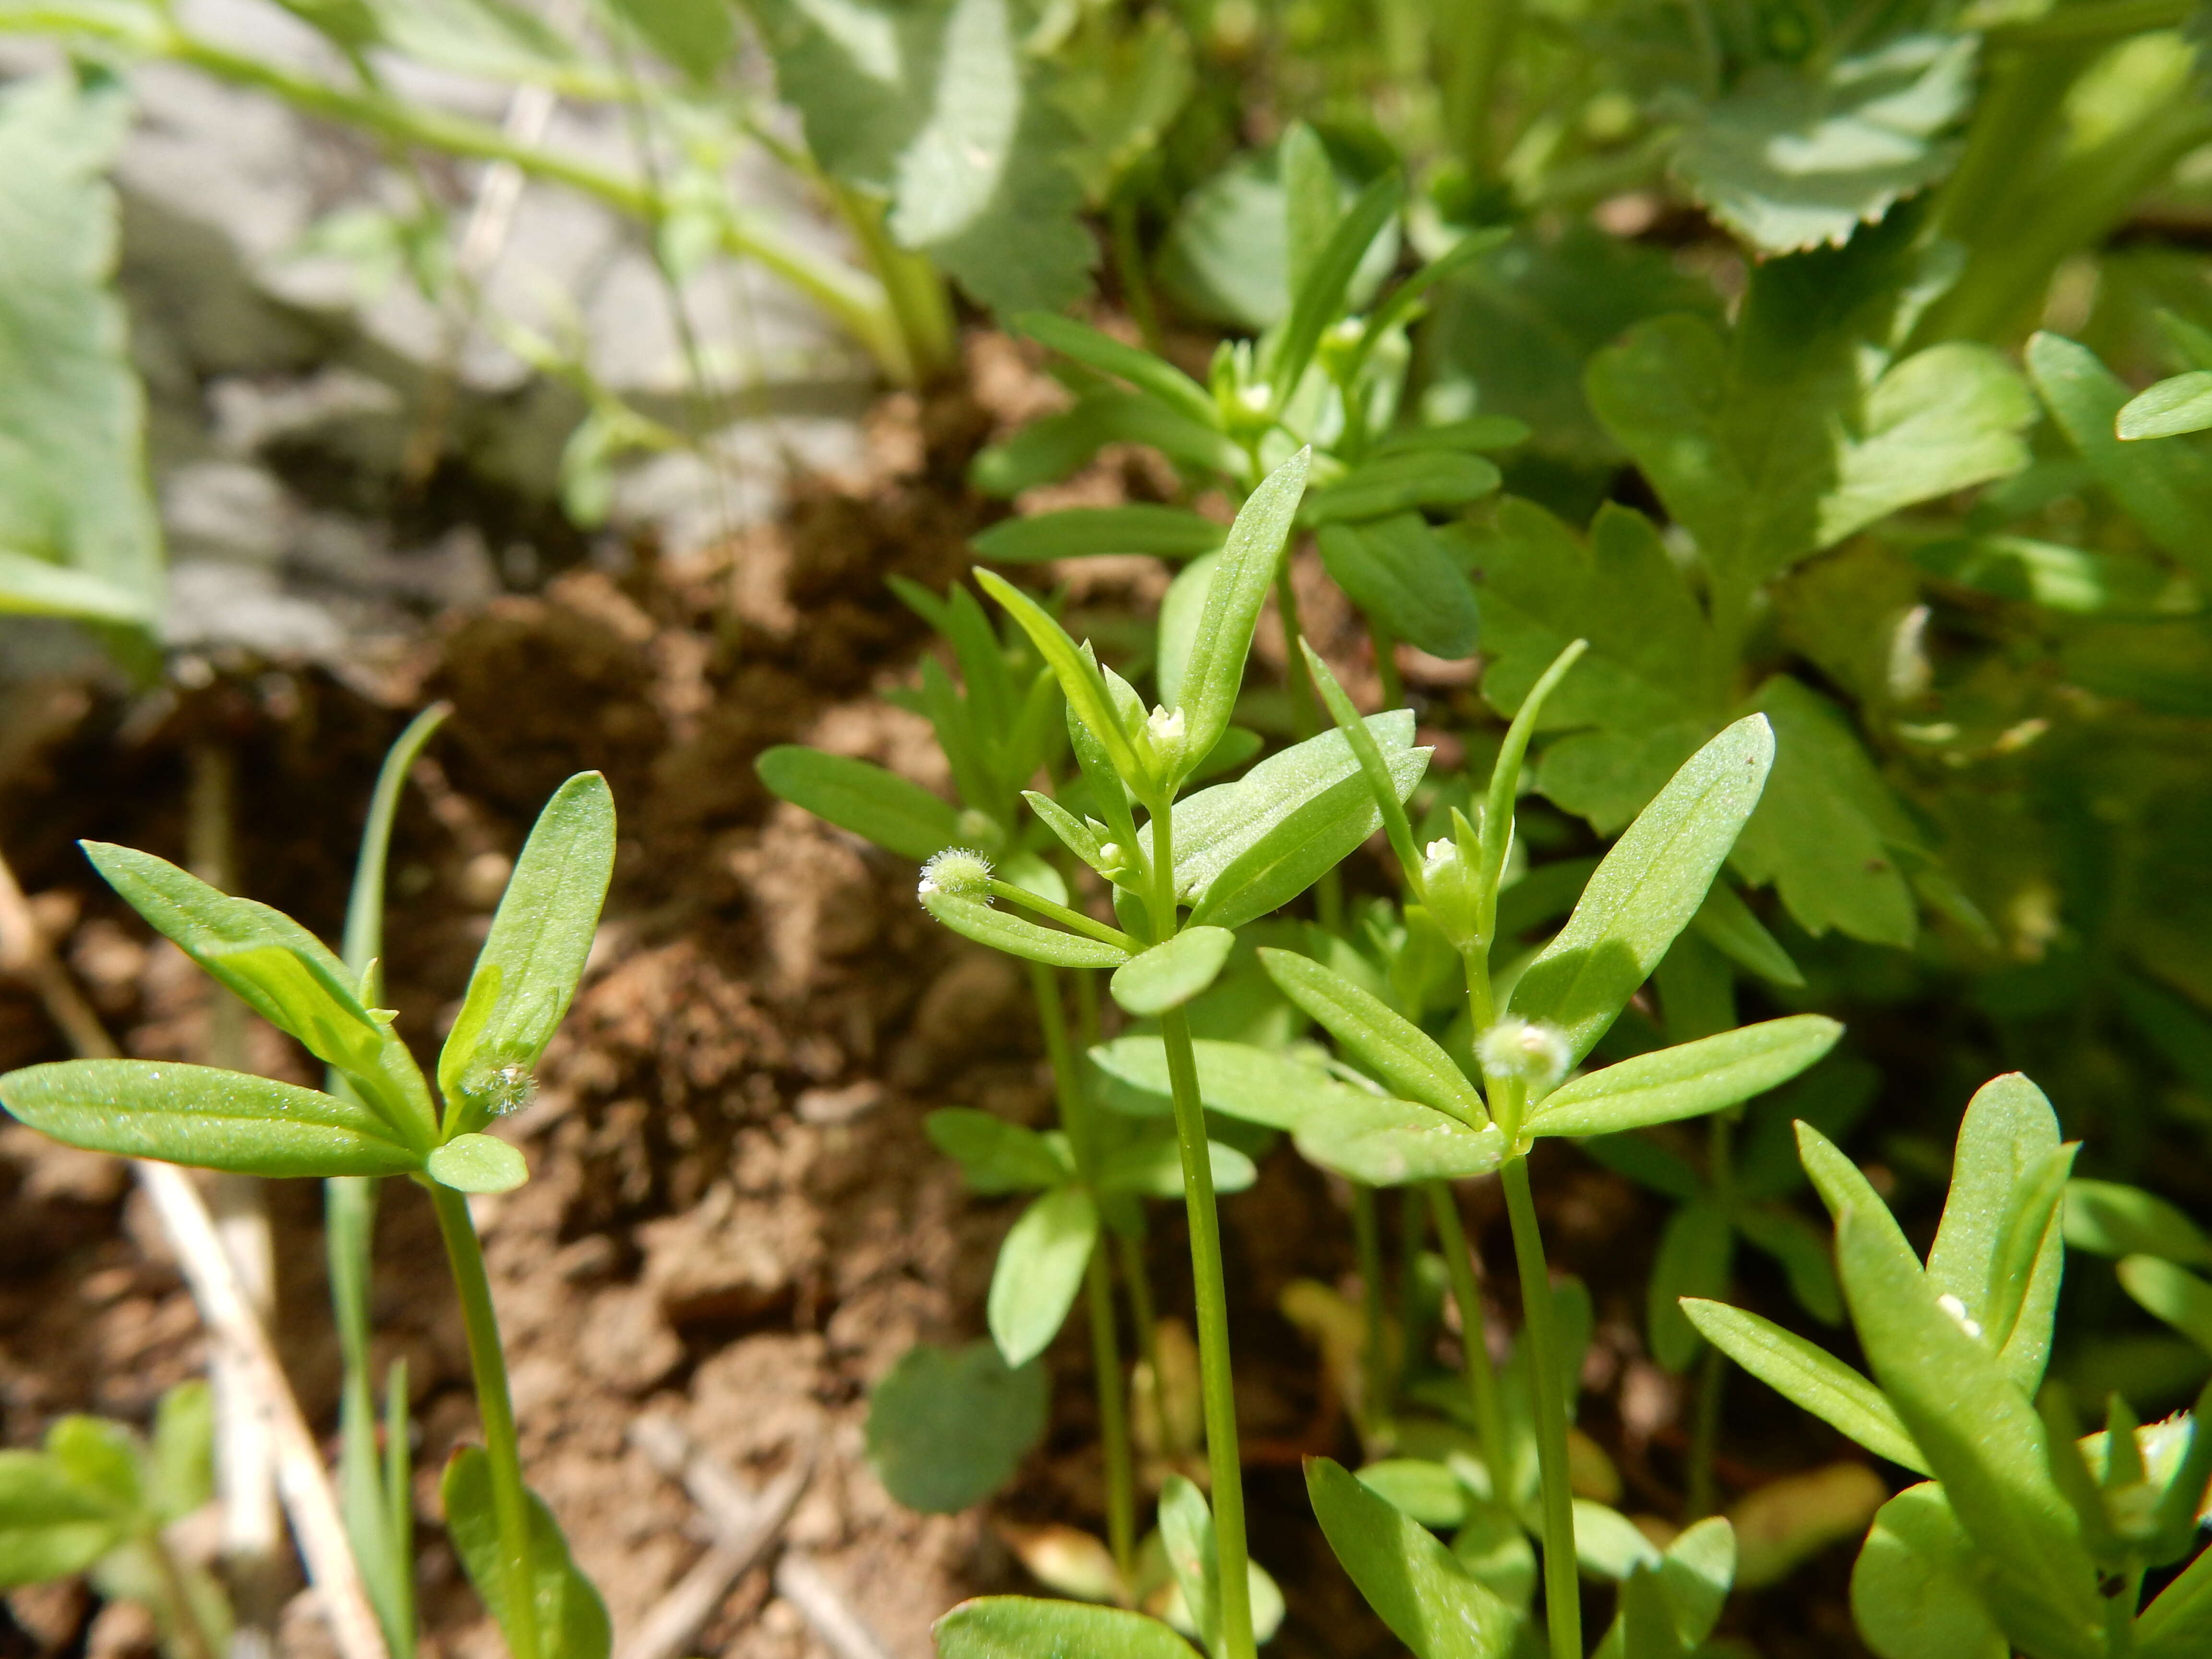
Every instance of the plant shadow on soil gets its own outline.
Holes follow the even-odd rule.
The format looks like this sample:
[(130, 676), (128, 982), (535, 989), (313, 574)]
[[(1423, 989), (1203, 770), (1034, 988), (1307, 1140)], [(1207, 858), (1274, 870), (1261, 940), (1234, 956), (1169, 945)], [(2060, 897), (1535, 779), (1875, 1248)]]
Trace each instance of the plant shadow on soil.
[[(990, 1519), (1103, 1523), (1081, 1320), (1053, 1350), (1054, 1416), (1045, 1449), (991, 1513), (917, 1517), (890, 1503), (860, 1455), (866, 1388), (914, 1340), (972, 1339), (1008, 1204), (969, 1199), (921, 1132), (926, 1110), (957, 1103), (1042, 1123), (1050, 1099), (1017, 968), (938, 929), (912, 901), (913, 871), (766, 797), (750, 763), (770, 743), (805, 740), (939, 780), (925, 727), (872, 696), (912, 661), (921, 628), (884, 586), (895, 572), (939, 589), (959, 575), (987, 510), (960, 482), (992, 416), (961, 392), (879, 408), (870, 480), (805, 489), (787, 519), (699, 556), (568, 575), (444, 623), (408, 672), (417, 698), (450, 697), (457, 711), (402, 807), (392, 863), (387, 996), (428, 1064), (529, 818), (563, 775), (597, 766), (613, 783), (623, 832), (609, 919), (579, 1000), (518, 1122), (534, 1179), (482, 1209), (531, 1471), (626, 1630), (697, 1553), (685, 1501), (625, 1440), (639, 1411), (668, 1411), (741, 1470), (764, 1479), (810, 1445), (819, 1468), (789, 1528), (899, 1655), (927, 1655), (929, 1620), (966, 1594), (1031, 1589)], [(208, 988), (99, 884), (71, 843), (94, 836), (183, 859), (191, 753), (213, 744), (233, 756), (241, 888), (334, 937), (370, 779), (404, 716), (319, 673), (264, 671), (131, 705), (60, 685), (21, 693), (0, 752), (0, 836), (64, 950), (130, 1052), (196, 1059), (204, 1053)], [(0, 1431), (19, 1446), (68, 1409), (144, 1419), (159, 1393), (202, 1364), (193, 1310), (119, 1165), (0, 1128)], [(1350, 1231), (1322, 1178), (1282, 1150), (1252, 1192), (1225, 1203), (1256, 1550), (1289, 1596), (1283, 1659), (1361, 1659), (1396, 1650), (1334, 1566), (1305, 1505), (1299, 1455), (1357, 1455), (1312, 1352), (1273, 1309), (1293, 1278), (1344, 1279)], [(428, 1651), (488, 1659), (498, 1650), (434, 1524), (436, 1472), (473, 1425), (464, 1348), (427, 1203), (405, 1182), (386, 1182), (378, 1243), (378, 1350), (408, 1360), (416, 1413)], [(1600, 1313), (1585, 1421), (1631, 1474), (1630, 1506), (1664, 1510), (1678, 1494), (1680, 1434), (1630, 1445), (1613, 1401), (1635, 1358), (1643, 1276), (1659, 1216), (1621, 1182), (1566, 1152), (1539, 1161), (1556, 1260), (1590, 1280)], [(325, 1317), (318, 1193), (294, 1182), (272, 1186), (281, 1343), (312, 1419), (333, 1425), (338, 1360)], [(1838, 1555), (1749, 1607), (1743, 1628), (1771, 1658), (1852, 1653)], [(148, 1631), (66, 1586), (15, 1596), (9, 1651), (109, 1659), (145, 1647)], [(757, 1568), (738, 1587), (694, 1650), (769, 1659), (820, 1652)], [(1731, 1443), (1753, 1469), (1808, 1466), (1838, 1447), (1740, 1380), (1730, 1396)], [(63, 1054), (21, 987), (0, 983), (0, 1070)], [(1469, 1219), (1508, 1318), (1514, 1301), (1502, 1207), (1486, 1188), (1468, 1192)], [(1179, 1213), (1158, 1207), (1152, 1253), (1162, 1310), (1188, 1315)], [(312, 1084), (305, 1054), (266, 1029), (252, 1033), (255, 1068)], [(288, 1648), (320, 1652), (317, 1632), (288, 1626)]]

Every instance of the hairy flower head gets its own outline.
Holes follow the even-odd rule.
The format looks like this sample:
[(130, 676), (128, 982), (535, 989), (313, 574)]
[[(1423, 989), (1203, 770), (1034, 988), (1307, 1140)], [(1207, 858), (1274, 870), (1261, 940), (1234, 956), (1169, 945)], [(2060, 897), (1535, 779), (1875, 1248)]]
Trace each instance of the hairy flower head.
[(990, 902), (988, 884), (993, 878), (993, 865), (984, 854), (973, 849), (956, 848), (940, 851), (922, 866), (917, 896), (925, 899), (936, 893)]
[(1483, 1031), (1477, 1044), (1478, 1057), (1486, 1075), (1521, 1080), (1528, 1085), (1532, 1097), (1550, 1091), (1564, 1078), (1572, 1056), (1565, 1033), (1554, 1024), (1509, 1015)]

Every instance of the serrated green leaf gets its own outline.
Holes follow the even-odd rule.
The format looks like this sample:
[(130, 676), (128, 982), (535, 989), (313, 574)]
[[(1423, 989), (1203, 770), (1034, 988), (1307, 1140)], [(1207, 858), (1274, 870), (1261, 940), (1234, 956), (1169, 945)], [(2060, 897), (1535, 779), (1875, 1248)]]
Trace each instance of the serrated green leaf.
[(2212, 1267), (2212, 1240), (2191, 1218), (2176, 1206), (2141, 1188), (2120, 1183), (2076, 1177), (2067, 1184), (2063, 1218), (2066, 1244), (2112, 1258), (2142, 1253), (2190, 1267)]
[(1850, 1590), (1853, 1615), (1860, 1632), (1881, 1659), (2006, 1659), (2013, 1650), (1986, 1607), (1977, 1578), (1974, 1544), (1957, 1522), (1938, 1483), (1924, 1482), (1895, 1496), (1878, 1512), (1854, 1567)]
[(1524, 1126), (1528, 1133), (1572, 1135), (1607, 1134), (1711, 1111), (1773, 1089), (1816, 1062), (1832, 1048), (1844, 1030), (1838, 1023), (1819, 1015), (1796, 1015), (1757, 1024), (1638, 1056), (1576, 1077), (1534, 1106)]
[(1513, 1012), (1562, 1026), (1576, 1058), (1589, 1052), (1702, 904), (1706, 890), (1759, 798), (1774, 753), (1773, 733), (1763, 716), (1753, 715), (1733, 724), (1689, 759), (1616, 842), (1590, 879), (1568, 923), (1522, 975), (1512, 994)]
[(1360, 465), (1327, 486), (1316, 489), (1300, 514), (1300, 523), (1310, 526), (1366, 521), (1422, 507), (1454, 507), (1484, 497), (1498, 489), (1502, 477), (1495, 465), (1478, 455), (1455, 451), (1413, 449), (1387, 454)]
[(1700, 1334), (1736, 1363), (1802, 1407), (1880, 1456), (1924, 1474), (1930, 1470), (1902, 1420), (1875, 1384), (1810, 1342), (1754, 1314), (1714, 1301), (1691, 1299), (1682, 1304), (1684, 1314)]
[(1348, 980), (1311, 959), (1278, 949), (1263, 948), (1257, 953), (1264, 970), (1287, 998), (1331, 1033), (1343, 1050), (1394, 1092), (1477, 1129), (1489, 1122), (1480, 1094), (1444, 1049), (1416, 1025)]
[(1125, 1011), (1139, 1017), (1152, 1017), (1182, 1006), (1206, 990), (1218, 975), (1236, 942), (1234, 933), (1220, 927), (1193, 927), (1133, 957), (1115, 972), (1109, 987), (1115, 1000)]
[(439, 1086), (463, 1129), (478, 1127), (496, 1108), (487, 1094), (487, 1074), (513, 1067), (531, 1070), (565, 1014), (583, 973), (612, 872), (616, 847), (615, 811), (611, 791), (600, 773), (586, 771), (565, 781), (543, 808), (518, 859), (474, 967), (462, 1014), (440, 1054)]
[(1502, 1659), (1512, 1650), (1522, 1623), (1522, 1616), (1481, 1583), (1422, 1525), (1370, 1491), (1332, 1460), (1309, 1457), (1305, 1466), (1309, 1497), (1331, 1547), (1369, 1604), (1417, 1659)]
[(128, 354), (124, 313), (112, 287), (117, 250), (116, 196), (104, 180), (131, 124), (131, 98), (119, 79), (81, 85), (75, 74), (61, 71), (16, 82), (0, 95), (0, 246), (7, 249), (7, 280), (0, 284), (0, 611), (70, 616), (125, 630), (144, 647), (164, 605), (161, 533), (145, 483), (143, 393)]
[(1480, 637), (1480, 622), (1470, 585), (1433, 532), (1418, 514), (1405, 514), (1366, 525), (1325, 525), (1317, 538), (1321, 555), (1330, 576), (1378, 626), (1431, 655), (1452, 660), (1472, 655)]
[(909, 1349), (871, 1392), (866, 1433), (867, 1456), (887, 1491), (902, 1506), (925, 1513), (955, 1513), (986, 1498), (1010, 1478), (1043, 1435), (1048, 1405), (1048, 1382), (1042, 1365), (1008, 1368), (993, 1343), (985, 1340), (954, 1350), (924, 1343)]
[(1827, 63), (1757, 64), (1723, 96), (1698, 110), (1673, 158), (1674, 171), (1715, 216), (1765, 255), (1846, 241), (1860, 223), (1878, 220), (1894, 202), (1942, 179), (1955, 162), (1959, 147), (1941, 136), (1961, 118), (1972, 100), (1977, 44), (1974, 35), (1907, 34), (1863, 54)]
[(164, 1061), (106, 1060), (58, 1062), (18, 1070), (0, 1079), (0, 1103), (17, 1119), (64, 1144), (122, 1155), (264, 1176), (378, 1176), (406, 1173), (422, 1166), (422, 1154), (399, 1144), (379, 1116), (355, 1102), (294, 1085), (209, 1066)]
[(975, 536), (970, 544), (978, 555), (998, 562), (1024, 563), (1096, 555), (1146, 554), (1185, 560), (1221, 547), (1227, 533), (1224, 526), (1183, 508), (1143, 503), (1108, 507), (1072, 508), (1006, 520)]
[[(575, 1565), (558, 1523), (543, 1498), (527, 1492), (529, 1578), (541, 1650), (547, 1659), (607, 1659), (613, 1642), (609, 1614), (596, 1589)], [(504, 1552), (495, 1507), (489, 1455), (480, 1448), (465, 1445), (455, 1452), (444, 1472), (441, 1489), (448, 1534), (474, 1587), (511, 1641), (511, 1617)]]
[(1885, 1394), (1921, 1449), (1966, 1533), (1976, 1544), (1993, 1614), (2014, 1644), (2058, 1659), (2097, 1659), (2104, 1651), (2097, 1571), (2083, 1547), (2077, 1518), (2051, 1480), (2045, 1427), (2025, 1393), (1982, 1343), (1936, 1301), (1938, 1291), (1890, 1226), (1874, 1224), (1863, 1209), (1852, 1205), (1838, 1218), (1837, 1261), (1855, 1326)]
[(1000, 1250), (987, 1303), (988, 1324), (1008, 1366), (1018, 1368), (1043, 1352), (1057, 1334), (1079, 1290), (1098, 1229), (1098, 1215), (1090, 1194), (1080, 1186), (1068, 1185), (1050, 1191), (1032, 1203), (1008, 1234)]
[(1074, 1171), (1036, 1131), (984, 1111), (966, 1108), (945, 1108), (929, 1113), (924, 1121), (925, 1130), (933, 1146), (959, 1164), (969, 1189), (980, 1194), (992, 1195), (1062, 1184)]
[(998, 1595), (964, 1601), (939, 1620), (932, 1629), (940, 1659), (1036, 1659), (1044, 1655), (1083, 1656), (1083, 1659), (1198, 1659), (1194, 1650), (1164, 1623), (1137, 1613), (1069, 1601)]
[(918, 864), (960, 842), (958, 813), (951, 805), (918, 785), (871, 763), (786, 744), (763, 750), (755, 764), (763, 783), (776, 796)]
[(1205, 602), (1181, 678), (1181, 708), (1186, 717), (1185, 766), (1206, 754), (1227, 728), (1241, 685), (1259, 613), (1272, 587), (1305, 487), (1311, 453), (1302, 449), (1261, 482), (1240, 508), (1206, 588)]

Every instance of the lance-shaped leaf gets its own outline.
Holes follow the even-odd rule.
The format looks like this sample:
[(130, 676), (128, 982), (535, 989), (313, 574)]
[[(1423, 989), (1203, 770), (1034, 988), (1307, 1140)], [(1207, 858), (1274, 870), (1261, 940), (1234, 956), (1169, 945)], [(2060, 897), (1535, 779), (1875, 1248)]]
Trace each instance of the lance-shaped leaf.
[(1252, 492), (1237, 515), (1207, 587), (1205, 604), (1182, 677), (1179, 705), (1186, 718), (1182, 776), (1212, 749), (1228, 725), (1242, 682), (1259, 612), (1273, 584), (1304, 489), (1310, 464), (1310, 451), (1301, 450), (1273, 471)]
[(612, 871), (617, 839), (612, 795), (600, 773), (586, 771), (564, 781), (543, 810), (522, 849), (475, 966), (461, 1012), (439, 1057), (439, 1085), (451, 1106), (465, 1102), (461, 1127), (474, 1129), (492, 1113), (488, 1075), (510, 1067), (532, 1068), (564, 1016), (584, 970)]
[[(1179, 1474), (1168, 1476), (1159, 1500), (1159, 1536), (1182, 1606), (1168, 1607), (1164, 1615), (1177, 1626), (1200, 1638), (1208, 1653), (1221, 1653), (1218, 1556), (1213, 1520), (1205, 1497), (1189, 1480)], [(1257, 1562), (1247, 1559), (1249, 1607), (1255, 1641), (1267, 1643), (1279, 1626), (1285, 1609), (1280, 1589)]]
[[(1267, 357), (1266, 374), (1274, 390), (1274, 405), (1279, 410), (1288, 403), (1313, 356), (1324, 331), (1344, 313), (1348, 289), (1374, 242), (1404, 201), (1404, 181), (1394, 171), (1371, 182), (1339, 219), (1293, 293), (1290, 311)], [(1292, 182), (1288, 206), (1294, 225), (1305, 193)], [(1327, 196), (1334, 196), (1334, 179), (1322, 185)]]
[[(1328, 1111), (1373, 1097), (1326, 1075), (1317, 1067), (1242, 1043), (1200, 1038), (1192, 1043), (1201, 1101), (1207, 1110), (1276, 1129), (1294, 1129), (1311, 1114)], [(1115, 1085), (1106, 1097), (1110, 1105), (1143, 1116), (1167, 1115), (1171, 1111), (1171, 1087), (1164, 1043), (1158, 1036), (1131, 1035), (1091, 1048), (1089, 1057)]]
[[(1976, 1092), (1960, 1123), (1948, 1200), (1927, 1264), (1927, 1278), (1936, 1291), (1956, 1297), (1971, 1319), (1997, 1340), (2005, 1340), (2002, 1363), (2023, 1390), (2032, 1395), (2042, 1378), (2063, 1265), (2061, 1229), (2039, 1226), (2031, 1243), (2033, 1273), (2001, 1290), (1996, 1269), (2007, 1215), (2022, 1179), (2061, 1145), (2057, 1116), (2039, 1088), (2017, 1072), (1994, 1079)], [(2000, 1295), (2008, 1302), (2002, 1310), (1995, 1304)]]
[(1199, 1659), (1194, 1649), (1165, 1624), (1138, 1613), (1065, 1601), (998, 1595), (963, 1602), (940, 1619), (932, 1629), (940, 1659), (1036, 1659), (1044, 1655), (1084, 1656), (1084, 1659)]
[(1007, 1365), (1018, 1368), (1043, 1352), (1058, 1332), (1079, 1289), (1098, 1229), (1097, 1212), (1088, 1191), (1073, 1183), (1049, 1192), (1035, 1201), (1017, 1222), (1000, 1248), (987, 1303), (988, 1327)]
[(984, 1111), (966, 1108), (947, 1108), (930, 1112), (923, 1122), (927, 1134), (936, 1147), (959, 1164), (969, 1190), (988, 1195), (1060, 1185), (1073, 1176), (1073, 1167), (1036, 1131)]
[(2124, 442), (2172, 436), (2212, 428), (2212, 372), (2195, 370), (2158, 381), (2128, 401), (2118, 412), (2115, 423), (2116, 435)]
[(1470, 656), (1478, 642), (1480, 629), (1474, 594), (1465, 576), (1427, 523), (1416, 514), (1401, 514), (1373, 523), (1324, 525), (1317, 541), (1328, 574), (1376, 625), (1430, 654), (1448, 659)]
[(1491, 1122), (1476, 1130), (1424, 1104), (1347, 1089), (1345, 1099), (1303, 1114), (1292, 1132), (1299, 1152), (1308, 1161), (1373, 1187), (1394, 1186), (1416, 1181), (1468, 1179), (1492, 1173), (1499, 1167), (1508, 1150), (1502, 1130)]
[(1457, 507), (1487, 495), (1498, 489), (1503, 477), (1495, 464), (1479, 455), (1449, 450), (1414, 449), (1386, 454), (1360, 465), (1327, 486), (1315, 490), (1299, 517), (1307, 526), (1364, 522), (1425, 507)]
[(1185, 560), (1220, 548), (1227, 532), (1221, 524), (1183, 508), (1141, 503), (1108, 507), (1072, 508), (1006, 520), (972, 538), (971, 546), (983, 557), (1001, 563), (1027, 563), (1095, 555), (1145, 554)]
[(1109, 943), (1071, 932), (1053, 929), (993, 907), (981, 900), (934, 890), (922, 896), (921, 903), (944, 925), (974, 941), (1031, 961), (1060, 967), (1116, 968), (1130, 959), (1130, 952)]
[(1066, 699), (1071, 720), (1078, 720), (1102, 746), (1113, 768), (1124, 784), (1133, 786), (1146, 781), (1148, 769), (1139, 757), (1103, 678), (1095, 662), (1038, 604), (995, 574), (977, 567), (974, 574), (978, 583), (1015, 617), (1057, 677)]
[(1577, 1058), (1589, 1052), (1698, 909), (1715, 875), (1758, 802), (1774, 754), (1773, 734), (1763, 715), (1735, 721), (1689, 759), (1616, 842), (1591, 878), (1567, 924), (1523, 973), (1513, 993), (1513, 1012), (1563, 1027)]
[(1344, 1050), (1397, 1095), (1419, 1102), (1475, 1128), (1487, 1123), (1487, 1115), (1480, 1094), (1449, 1055), (1419, 1028), (1346, 979), (1310, 958), (1277, 949), (1263, 948), (1257, 953), (1264, 970), (1289, 1000), (1328, 1030)]
[(1183, 1005), (1206, 989), (1218, 975), (1236, 942), (1234, 933), (1218, 927), (1193, 927), (1133, 957), (1115, 971), (1109, 985), (1115, 1000), (1125, 1011), (1139, 1017), (1153, 1017)]
[(2014, 1644), (2055, 1659), (2095, 1659), (2105, 1652), (2096, 1569), (2082, 1545), (2078, 1518), (2051, 1480), (2045, 1426), (2027, 1397), (1984, 1344), (1937, 1301), (1938, 1291), (1896, 1234), (1853, 1204), (1838, 1218), (1838, 1262), (1854, 1322), (1881, 1387), (1935, 1473), (1963, 1528), (1977, 1546), (1992, 1612)]
[(760, 756), (755, 767), (764, 785), (778, 797), (918, 864), (961, 841), (957, 812), (951, 805), (927, 790), (875, 764), (799, 745), (773, 746)]
[[(1186, 1187), (1180, 1148), (1172, 1136), (1158, 1135), (1115, 1149), (1100, 1160), (1097, 1183), (1102, 1190), (1129, 1192), (1164, 1200), (1183, 1198)], [(1232, 1193), (1248, 1189), (1256, 1179), (1256, 1167), (1246, 1154), (1215, 1140), (1207, 1142), (1208, 1167), (1216, 1193)]]
[(18, 1070), (0, 1079), (0, 1102), (15, 1117), (64, 1144), (125, 1156), (265, 1176), (392, 1176), (421, 1168), (422, 1154), (400, 1144), (380, 1116), (356, 1103), (298, 1086), (213, 1067), (165, 1061), (101, 1060), (58, 1062)]
[(1086, 394), (1069, 410), (1035, 421), (1010, 438), (980, 453), (970, 467), (969, 480), (981, 492), (1007, 498), (1038, 485), (1059, 481), (1089, 463), (1103, 446), (1119, 441), (1148, 445), (1179, 464), (1204, 471), (1235, 474), (1246, 464), (1244, 455), (1224, 433), (1183, 415), (1141, 393), (1103, 390)]
[(1853, 1570), (1850, 1593), (1853, 1617), (1860, 1632), (1881, 1659), (2007, 1659), (2012, 1650), (1984, 1600), (1978, 1579), (1975, 1547), (1951, 1510), (1941, 1486), (1929, 1481), (1910, 1488), (1891, 1499), (1877, 1514)]
[(1045, 313), (1026, 313), (1014, 320), (1018, 331), (1090, 367), (1124, 380), (1194, 422), (1217, 427), (1222, 422), (1219, 409), (1206, 389), (1164, 359), (1072, 319)]
[(1798, 1074), (1824, 1056), (1841, 1035), (1841, 1024), (1820, 1015), (1796, 1015), (1765, 1022), (1640, 1055), (1576, 1078), (1546, 1097), (1533, 1109), (1525, 1125), (1529, 1134), (1584, 1135), (1608, 1133), (1706, 1113), (1759, 1095)]
[(1896, 1412), (1873, 1382), (1812, 1343), (1756, 1315), (1715, 1301), (1685, 1298), (1682, 1310), (1699, 1333), (1724, 1353), (1796, 1404), (1881, 1456), (1923, 1474), (1929, 1468)]
[(1480, 1582), (1421, 1524), (1366, 1488), (1338, 1464), (1326, 1458), (1309, 1458), (1305, 1465), (1309, 1497), (1331, 1547), (1370, 1605), (1417, 1659), (1502, 1659), (1515, 1648), (1522, 1617)]
[(2187, 1266), (2212, 1267), (2212, 1240), (2190, 1217), (2171, 1204), (2142, 1189), (2115, 1182), (2076, 1178), (2068, 1182), (2063, 1214), (2063, 1239), (2068, 1245), (2111, 1257), (2144, 1253)]
[[(529, 1589), (534, 1606), (541, 1651), (547, 1659), (606, 1659), (611, 1649), (611, 1626), (605, 1604), (590, 1580), (576, 1567), (557, 1522), (542, 1498), (529, 1491), (526, 1540)], [(448, 1532), (471, 1580), (495, 1620), (510, 1636), (517, 1610), (510, 1606), (505, 1548), (495, 1510), (489, 1455), (480, 1448), (466, 1445), (455, 1453), (444, 1472), (441, 1490)]]
[(2118, 1273), (2122, 1287), (2144, 1309), (2183, 1334), (2209, 1352), (2212, 1352), (2212, 1285), (2188, 1270), (2152, 1256), (2136, 1255), (2125, 1258), (2118, 1264)]

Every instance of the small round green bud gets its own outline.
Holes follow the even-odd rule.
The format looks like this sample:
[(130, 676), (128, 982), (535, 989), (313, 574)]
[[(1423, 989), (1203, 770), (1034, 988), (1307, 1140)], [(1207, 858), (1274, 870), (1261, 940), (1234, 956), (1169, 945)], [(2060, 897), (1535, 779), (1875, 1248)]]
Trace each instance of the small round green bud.
[(989, 884), (993, 878), (993, 866), (983, 854), (972, 849), (955, 848), (939, 852), (922, 866), (917, 896), (925, 899), (935, 893), (990, 902)]
[(1523, 1081), (1532, 1099), (1549, 1091), (1565, 1077), (1572, 1056), (1565, 1033), (1554, 1024), (1508, 1015), (1483, 1032), (1477, 1043), (1477, 1054), (1485, 1075)]

